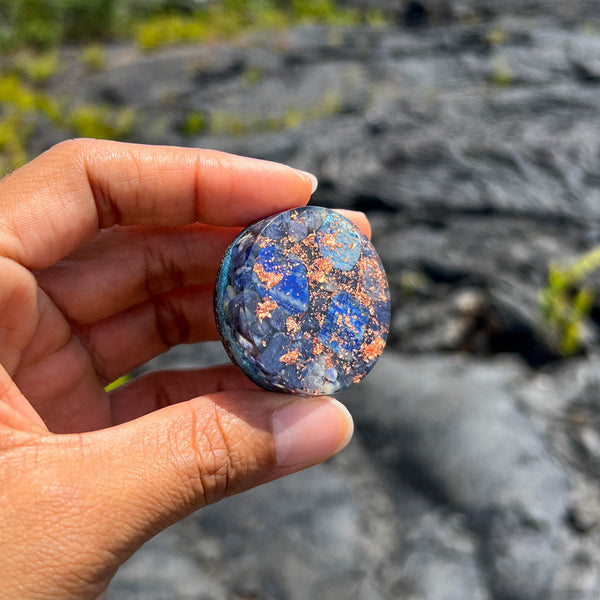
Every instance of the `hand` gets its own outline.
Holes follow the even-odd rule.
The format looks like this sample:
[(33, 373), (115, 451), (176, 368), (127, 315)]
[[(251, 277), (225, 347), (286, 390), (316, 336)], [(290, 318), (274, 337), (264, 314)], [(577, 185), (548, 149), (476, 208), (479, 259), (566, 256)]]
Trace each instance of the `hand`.
[[(217, 339), (211, 304), (213, 286), (220, 258), (240, 227), (269, 214), (307, 203), (311, 190), (311, 177), (282, 165), (203, 150), (132, 145), (90, 140), (65, 141), (0, 181), (0, 561), (1, 598), (93, 598), (104, 591), (117, 568), (146, 540), (179, 518), (222, 498), (323, 461), (347, 444), (352, 432), (351, 418), (341, 404), (326, 398), (303, 400), (259, 390), (231, 365), (201, 370), (151, 373), (107, 394), (104, 386), (175, 344)], [(368, 234), (365, 216), (354, 213), (348, 215)]]

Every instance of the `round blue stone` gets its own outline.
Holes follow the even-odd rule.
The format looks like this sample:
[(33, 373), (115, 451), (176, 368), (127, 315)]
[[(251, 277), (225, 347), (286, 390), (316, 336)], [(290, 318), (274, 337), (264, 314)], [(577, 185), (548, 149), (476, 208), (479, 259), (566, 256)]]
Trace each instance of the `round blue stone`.
[(389, 328), (390, 314), (390, 297), (385, 273), (375, 250), (369, 240), (346, 218), (328, 209), (310, 206), (291, 210), (271, 216), (248, 227), (231, 244), (222, 261), (215, 287), (215, 308), (216, 322), (225, 348), (231, 358), (251, 380), (268, 390), (309, 395), (331, 394), (349, 387), (366, 376), (382, 353)]

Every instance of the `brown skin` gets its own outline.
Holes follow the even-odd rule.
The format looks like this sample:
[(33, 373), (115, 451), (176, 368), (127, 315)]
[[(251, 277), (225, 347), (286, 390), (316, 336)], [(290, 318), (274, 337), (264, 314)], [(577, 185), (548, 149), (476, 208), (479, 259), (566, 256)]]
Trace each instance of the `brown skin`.
[[(205, 150), (143, 146), (91, 140), (74, 140), (60, 144), (0, 181), (0, 488), (0, 578), (3, 598), (86, 599), (102, 594), (119, 565), (152, 535), (193, 511), (222, 498), (320, 462), (343, 447), (351, 434), (351, 422), (345, 410), (326, 399), (297, 400), (300, 412), (321, 411), (312, 423), (315, 447), (305, 449), (307, 436), (289, 437), (300, 451), (284, 460), (274, 433), (274, 412), (291, 405), (292, 398), (259, 390), (231, 365), (183, 372), (162, 372), (148, 375), (107, 394), (103, 386), (173, 345), (217, 339), (212, 310), (212, 288), (221, 256), (239, 228), (271, 213), (306, 204), (312, 190), (310, 177), (286, 166)], [(368, 236), (369, 228), (363, 214), (347, 213)]]

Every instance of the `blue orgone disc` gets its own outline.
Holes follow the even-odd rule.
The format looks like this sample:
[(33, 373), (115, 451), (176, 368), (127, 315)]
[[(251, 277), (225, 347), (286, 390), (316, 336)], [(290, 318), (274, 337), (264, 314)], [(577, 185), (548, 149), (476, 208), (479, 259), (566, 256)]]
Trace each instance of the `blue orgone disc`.
[(265, 389), (282, 392), (314, 395), (335, 393), (358, 382), (371, 370), (384, 348), (390, 322), (390, 299), (386, 276), (379, 258), (370, 241), (346, 218), (328, 209), (310, 206), (291, 210), (271, 216), (250, 226), (235, 239), (224, 256), (215, 286), (215, 310), (217, 326), (228, 354), (250, 379)]

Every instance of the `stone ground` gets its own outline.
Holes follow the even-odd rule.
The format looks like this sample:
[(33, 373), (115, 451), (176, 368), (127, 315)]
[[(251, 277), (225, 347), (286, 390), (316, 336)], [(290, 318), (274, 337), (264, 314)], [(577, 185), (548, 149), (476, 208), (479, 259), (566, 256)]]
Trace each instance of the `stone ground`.
[[(74, 49), (64, 51), (74, 66), (51, 80), (55, 90), (83, 100), (135, 108), (134, 141), (209, 147), (281, 161), (315, 172), (321, 181), (314, 204), (365, 209), (373, 222), (374, 242), (388, 271), (393, 297), (393, 321), (389, 350), (365, 382), (341, 396), (356, 418), (356, 436), (346, 451), (326, 464), (205, 509), (153, 539), (123, 567), (111, 587), (109, 598), (194, 599), (592, 600), (600, 597), (600, 355), (598, 351), (600, 305), (596, 304), (586, 325), (586, 354), (562, 361), (540, 330), (538, 292), (546, 283), (549, 260), (570, 260), (600, 242), (600, 32), (599, 2), (509, 1), (381, 2), (399, 24), (381, 28), (362, 26), (340, 31), (314, 26), (207, 47), (188, 46), (145, 55), (128, 46), (110, 47), (108, 68), (84, 79)], [(181, 347), (143, 369), (210, 363), (222, 359), (220, 348)], [(42, 150), (63, 135), (40, 121), (31, 152)], [(197, 131), (188, 126), (191, 113), (197, 115)], [(589, 284), (598, 291), (600, 278), (592, 277)]]
[[(554, 370), (535, 372), (511, 355), (484, 359), (437, 353), (401, 354), (391, 350), (383, 357), (367, 380), (340, 396), (356, 418), (356, 435), (348, 448), (328, 463), (206, 508), (153, 539), (123, 567), (111, 587), (109, 598), (196, 599), (351, 599), (464, 600), (520, 599), (595, 600), (600, 589), (600, 497), (596, 478), (600, 470), (600, 359), (575, 360)], [(196, 348), (202, 363), (219, 359), (219, 347)], [(186, 362), (180, 349), (165, 364)]]

